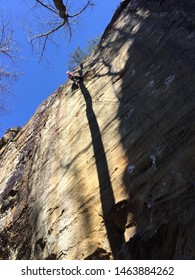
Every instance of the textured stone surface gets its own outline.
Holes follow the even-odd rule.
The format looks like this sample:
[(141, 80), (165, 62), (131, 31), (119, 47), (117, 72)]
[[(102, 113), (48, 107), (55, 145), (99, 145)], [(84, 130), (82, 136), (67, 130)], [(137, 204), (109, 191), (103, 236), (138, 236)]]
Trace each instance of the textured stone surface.
[(195, 43), (194, 26), (194, 1), (132, 1), (122, 2), (105, 31), (98, 49), (94, 55), (86, 60), (77, 71), (84, 75), (84, 80), (79, 89), (72, 93), (70, 82), (57, 89), (37, 110), (26, 126), (11, 133), (0, 140), (0, 259), (167, 259), (191, 259), (195, 257), (195, 196), (194, 171), (195, 167), (194, 128), (195, 111), (194, 80)]

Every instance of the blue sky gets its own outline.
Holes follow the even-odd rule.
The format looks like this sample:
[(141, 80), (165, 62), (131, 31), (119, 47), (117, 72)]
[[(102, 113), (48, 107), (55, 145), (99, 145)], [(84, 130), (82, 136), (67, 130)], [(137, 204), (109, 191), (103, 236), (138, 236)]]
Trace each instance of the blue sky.
[[(0, 0), (0, 8), (5, 15), (10, 15), (12, 20), (12, 27), (14, 30), (14, 36), (20, 50), (18, 62), (18, 71), (22, 73), (17, 82), (12, 86), (10, 94), (5, 100), (6, 105), (8, 108), (8, 112), (0, 116), (0, 137), (10, 128), (16, 126), (24, 126), (34, 113), (38, 106), (55, 90), (67, 80), (67, 62), (69, 58), (69, 54), (79, 45), (83, 49), (88, 40), (102, 34), (113, 14), (120, 2), (120, 0), (94, 0), (96, 6), (87, 10), (79, 19), (79, 24), (75, 25), (73, 34), (70, 44), (68, 40), (60, 37), (58, 44), (59, 44), (59, 49), (48, 45), (48, 58), (50, 63), (44, 63), (40, 64), (38, 61), (38, 57), (34, 55), (26, 37), (21, 19), (22, 17), (27, 15), (29, 19), (31, 15), (30, 6), (31, 8), (35, 0), (20, 0), (10, 1)], [(76, 5), (79, 1), (77, 0), (72, 0), (68, 2), (71, 2)]]

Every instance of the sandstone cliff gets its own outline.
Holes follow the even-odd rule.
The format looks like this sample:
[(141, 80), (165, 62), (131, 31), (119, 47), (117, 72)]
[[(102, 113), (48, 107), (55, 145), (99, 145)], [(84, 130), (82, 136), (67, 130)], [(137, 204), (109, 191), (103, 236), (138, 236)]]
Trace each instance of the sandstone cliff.
[(25, 127), (9, 130), (0, 142), (0, 259), (190, 259), (195, 258), (195, 190), (194, 177), (195, 161), (194, 152), (195, 128), (194, 63), (195, 59), (194, 8), (194, 1), (158, 0), (143, 1), (127, 1), (122, 2), (105, 31), (97, 51), (76, 70), (85, 77), (79, 88), (71, 94), (71, 85), (69, 81), (53, 93), (37, 110)]

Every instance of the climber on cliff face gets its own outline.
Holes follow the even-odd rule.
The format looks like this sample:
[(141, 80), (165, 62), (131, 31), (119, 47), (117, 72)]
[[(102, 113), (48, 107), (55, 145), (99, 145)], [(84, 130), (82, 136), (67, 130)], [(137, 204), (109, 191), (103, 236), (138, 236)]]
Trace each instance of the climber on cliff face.
[(73, 75), (73, 73), (69, 71), (65, 72), (68, 74), (68, 78), (72, 81), (72, 91), (79, 87), (79, 83), (83, 78), (84, 77)]

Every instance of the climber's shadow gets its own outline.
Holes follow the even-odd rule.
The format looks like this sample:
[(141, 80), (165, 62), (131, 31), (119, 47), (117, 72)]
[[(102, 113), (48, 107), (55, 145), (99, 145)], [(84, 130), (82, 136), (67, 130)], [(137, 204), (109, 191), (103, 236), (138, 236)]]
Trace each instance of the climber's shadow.
[[(107, 220), (108, 215), (111, 208), (115, 205), (115, 201), (108, 167), (106, 156), (102, 139), (100, 130), (95, 113), (93, 109), (92, 99), (90, 94), (84, 83), (84, 79), (82, 79), (79, 84), (82, 93), (86, 103), (86, 114), (88, 121), (90, 131), (91, 135), (93, 148), (94, 152), (96, 166), (99, 183), (101, 204), (102, 204), (102, 209), (106, 230), (108, 239), (114, 260), (118, 258), (117, 254), (120, 249), (122, 244), (124, 241), (123, 233), (119, 232), (114, 225), (114, 224)], [(81, 64), (80, 76), (83, 77), (83, 67)]]

